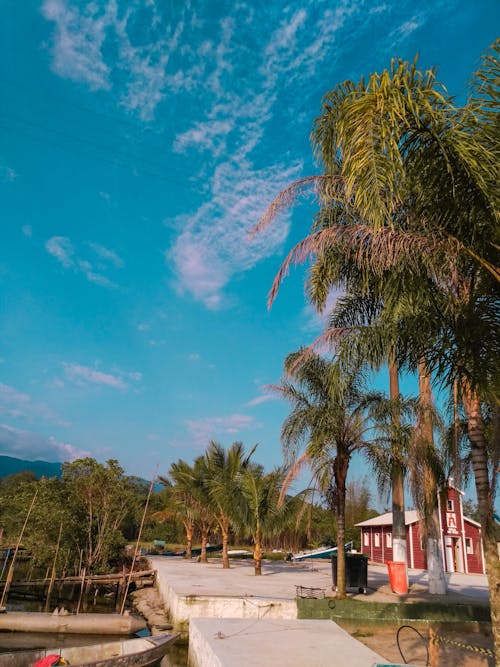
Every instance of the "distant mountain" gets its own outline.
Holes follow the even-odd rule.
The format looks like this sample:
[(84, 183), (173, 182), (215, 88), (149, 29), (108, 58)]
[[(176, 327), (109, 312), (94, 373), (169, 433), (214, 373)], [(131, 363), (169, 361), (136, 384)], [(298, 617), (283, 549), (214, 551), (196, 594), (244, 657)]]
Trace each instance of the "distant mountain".
[(31, 471), (39, 478), (43, 476), (50, 477), (61, 477), (61, 463), (41, 461), (32, 461), (24, 460), (8, 456), (0, 455), (0, 478), (22, 471)]

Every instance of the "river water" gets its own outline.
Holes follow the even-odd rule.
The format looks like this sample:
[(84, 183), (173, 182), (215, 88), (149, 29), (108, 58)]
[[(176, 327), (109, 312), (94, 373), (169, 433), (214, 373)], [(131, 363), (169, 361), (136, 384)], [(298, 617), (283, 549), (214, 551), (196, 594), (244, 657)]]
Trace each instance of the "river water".
[[(124, 638), (110, 635), (55, 634), (49, 633), (7, 632), (0, 632), (0, 653), (18, 650), (25, 650), (35, 648), (45, 648), (61, 646), (80, 646), (111, 641)], [(158, 665), (158, 667), (187, 667), (187, 645), (181, 644), (169, 648), (169, 654)], [(43, 611), (43, 604), (39, 602), (10, 599), (7, 605), (7, 611)], [(87, 608), (87, 612), (100, 613), (114, 613), (114, 608), (105, 600), (100, 600)], [(143, 636), (149, 634), (149, 630), (145, 630), (136, 636)]]

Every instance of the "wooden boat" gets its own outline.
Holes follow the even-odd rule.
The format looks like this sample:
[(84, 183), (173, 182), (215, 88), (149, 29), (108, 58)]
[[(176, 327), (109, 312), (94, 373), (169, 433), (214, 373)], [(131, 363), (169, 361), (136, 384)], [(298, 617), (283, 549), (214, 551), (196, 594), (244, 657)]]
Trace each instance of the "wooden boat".
[(177, 638), (179, 634), (163, 634), (161, 635), (144, 637), (85, 646), (62, 648), (42, 649), (5, 653), (0, 653), (0, 667), (34, 667), (38, 661), (53, 655), (62, 658), (72, 667), (151, 667), (160, 661), (166, 654), (170, 646)]
[(89, 634), (112, 635), (132, 635), (146, 628), (146, 621), (140, 616), (133, 614), (122, 614), (81, 613), (77, 614), (66, 613), (22, 612), (7, 611), (0, 614), (0, 631), (56, 633)]
[[(337, 552), (337, 546), (331, 547), (322, 546), (316, 549), (302, 552), (295, 554), (291, 554), (291, 556), (286, 555), (285, 560), (292, 561), (299, 561), (309, 559), (327, 559)], [(353, 543), (352, 541), (344, 544), (344, 550), (348, 551), (352, 549)]]
[[(184, 557), (186, 554), (186, 550), (179, 550), (177, 551), (166, 551), (157, 555), (165, 556), (180, 556)], [(222, 544), (216, 545), (209, 545), (205, 548), (207, 553), (214, 553), (218, 552), (222, 550)], [(201, 548), (192, 548), (191, 553), (192, 557), (201, 555)]]

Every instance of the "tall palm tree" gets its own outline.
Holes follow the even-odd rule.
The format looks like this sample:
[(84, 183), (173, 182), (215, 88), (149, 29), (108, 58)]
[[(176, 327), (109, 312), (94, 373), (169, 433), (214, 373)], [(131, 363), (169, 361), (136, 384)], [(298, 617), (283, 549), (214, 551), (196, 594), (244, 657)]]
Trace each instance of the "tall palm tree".
[(254, 546), (254, 565), (255, 575), (262, 575), (262, 550), (263, 540), (279, 534), (292, 523), (297, 513), (298, 507), (296, 499), (288, 498), (282, 503), (279, 502), (282, 483), (284, 479), (283, 470), (277, 469), (265, 475), (262, 466), (252, 465), (245, 470), (241, 478), (241, 504), (237, 519), (237, 523), (243, 534), (252, 538)]
[[(459, 383), (467, 419), (473, 469), (483, 533), (496, 652), (500, 656), (500, 563), (494, 537), (493, 506), (498, 468), (491, 464), (498, 460), (500, 448), (500, 429), (489, 443), (484, 426), (482, 406), (486, 402), (498, 413), (499, 374), (497, 361), (500, 351), (497, 303), (500, 275), (497, 259), (499, 243), (500, 177), (500, 40), (496, 41), (474, 77), (471, 98), (459, 109), (436, 79), (435, 70), (420, 72), (415, 64), (395, 60), (389, 69), (358, 82), (345, 81), (327, 95), (313, 133), (315, 150), (325, 168), (325, 174), (292, 185), (272, 203), (258, 228), (265, 226), (293, 197), (312, 184), (318, 193), (322, 208), (334, 210), (330, 224), (312, 233), (290, 253), (273, 284), (272, 299), (292, 263), (322, 256), (339, 245), (350, 248), (350, 263), (377, 276), (402, 274), (393, 283), (393, 295), (385, 294), (380, 320), (398, 328), (400, 359), (416, 368), (422, 359), (443, 384)], [(350, 223), (344, 224), (344, 211), (348, 212)]]
[(211, 441), (205, 453), (206, 483), (210, 500), (210, 506), (221, 532), (222, 540), (222, 556), (223, 568), (229, 568), (228, 543), (229, 533), (231, 526), (236, 520), (238, 509), (241, 503), (241, 481), (243, 474), (251, 465), (250, 458), (255, 450), (255, 446), (246, 455), (242, 442), (234, 442), (227, 450), (219, 443)]
[(345, 597), (346, 588), (344, 543), (346, 483), (349, 465), (353, 453), (366, 445), (366, 437), (369, 424), (366, 415), (366, 408), (371, 399), (363, 390), (363, 376), (359, 369), (343, 369), (337, 360), (330, 361), (316, 354), (311, 354), (304, 357), (301, 351), (288, 355), (285, 362), (285, 373), (291, 379), (285, 379), (273, 389), (292, 404), (292, 411), (283, 423), (281, 437), (284, 454), (292, 466), (284, 485), (285, 490), (304, 465), (309, 464), (320, 489), (333, 500), (337, 522), (337, 544), (338, 548), (337, 575), (338, 597)]

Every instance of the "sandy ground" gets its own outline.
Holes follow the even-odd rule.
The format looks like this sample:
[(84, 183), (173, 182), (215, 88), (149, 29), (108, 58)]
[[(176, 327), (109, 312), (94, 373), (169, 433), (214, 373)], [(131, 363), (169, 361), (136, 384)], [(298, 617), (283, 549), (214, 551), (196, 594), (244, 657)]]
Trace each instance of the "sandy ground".
[[(354, 637), (379, 654), (385, 657), (388, 661), (399, 663), (406, 662), (419, 667), (427, 665), (428, 653), (428, 628), (421, 624), (412, 624), (410, 628), (388, 623), (381, 626), (365, 626), (352, 622), (341, 622), (340, 625)], [(495, 667), (494, 659), (479, 652), (464, 648), (464, 646), (472, 646), (484, 649), (493, 650), (493, 641), (490, 633), (486, 634), (479, 632), (466, 632), (446, 629), (442, 629), (438, 631), (438, 636), (442, 636), (448, 641), (439, 643), (436, 651), (438, 662), (434, 665), (441, 667)], [(400, 653), (397, 640), (397, 632), (400, 627), (399, 638), (399, 645), (404, 655)]]

